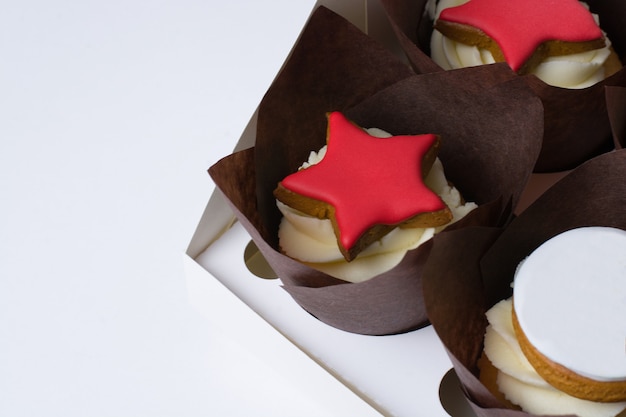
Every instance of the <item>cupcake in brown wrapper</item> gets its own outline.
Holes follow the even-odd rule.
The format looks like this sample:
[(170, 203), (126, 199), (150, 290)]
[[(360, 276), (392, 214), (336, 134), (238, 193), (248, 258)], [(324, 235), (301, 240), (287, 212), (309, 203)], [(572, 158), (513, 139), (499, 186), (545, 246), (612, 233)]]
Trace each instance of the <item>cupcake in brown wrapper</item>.
[[(479, 378), (479, 361), (483, 352), (483, 342), (487, 326), (486, 311), (500, 301), (510, 298), (512, 294), (511, 284), (517, 267), (532, 251), (551, 238), (565, 231), (586, 226), (605, 226), (626, 230), (626, 150), (617, 150), (594, 158), (582, 164), (549, 189), (505, 228), (468, 228), (438, 235), (433, 240), (428, 262), (423, 273), (424, 298), (429, 318), (449, 354), (463, 391), (477, 416), (527, 416), (532, 414), (511, 408), (493, 394)], [(581, 299), (580, 306), (584, 309), (585, 302)]]
[(534, 166), (541, 145), (542, 105), (521, 80), (496, 83), (485, 89), (475, 89), (484, 79), (483, 69), (469, 69), (456, 73), (443, 72), (417, 76), (398, 59), (339, 16), (322, 7), (313, 14), (288, 60), (265, 96), (259, 108), (255, 147), (228, 156), (210, 168), (209, 172), (265, 258), (280, 278), (286, 291), (307, 311), (320, 320), (339, 329), (362, 334), (383, 335), (411, 331), (427, 324), (421, 289), (421, 272), (428, 257), (428, 246), (411, 250), (396, 267), (365, 282), (348, 284), (281, 254), (278, 244), (278, 227), (281, 217), (273, 193), (279, 181), (296, 171), (311, 151), (318, 151), (326, 142), (326, 112), (340, 111), (363, 128), (376, 127), (395, 135), (433, 133), (441, 135), (440, 156), (448, 179), (459, 189), (466, 200), (476, 202), (479, 207), (446, 230), (462, 229), (471, 226), (499, 226), (508, 221)]
[[(520, 76), (543, 102), (545, 113), (545, 130), (542, 150), (535, 167), (535, 172), (553, 172), (571, 169), (590, 158), (613, 149), (613, 141), (609, 127), (604, 88), (608, 86), (626, 86), (626, 70), (622, 68), (611, 76), (589, 87), (581, 89), (568, 89), (551, 86), (532, 75)], [(381, 0), (397, 39), (414, 70), (418, 73), (427, 73), (444, 70), (430, 58), (430, 41), (433, 23), (426, 11), (428, 0)], [(626, 16), (626, 3), (618, 0), (591, 0), (586, 1), (591, 11), (599, 16), (600, 25), (611, 41), (614, 50), (623, 62), (626, 58), (626, 35), (622, 29), (623, 20)], [(505, 63), (486, 65), (487, 69), (509, 77), (518, 77)], [(505, 66), (504, 74), (498, 67)]]

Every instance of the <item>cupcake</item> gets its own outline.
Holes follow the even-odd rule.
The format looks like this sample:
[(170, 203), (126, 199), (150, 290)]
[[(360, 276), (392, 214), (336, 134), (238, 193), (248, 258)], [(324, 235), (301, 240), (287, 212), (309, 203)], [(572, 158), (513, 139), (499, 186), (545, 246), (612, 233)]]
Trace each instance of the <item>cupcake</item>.
[[(575, 413), (581, 416), (602, 416), (613, 417), (626, 409), (626, 362), (624, 358), (624, 329), (626, 282), (626, 231), (616, 228), (595, 226), (571, 229), (547, 240), (522, 261), (516, 271), (513, 283), (513, 296), (496, 304), (485, 313), (489, 322), (485, 335), (483, 355), (479, 363), (481, 381), (497, 396), (501, 396), (509, 403), (534, 414), (564, 414)], [(587, 304), (587, 309), (580, 308), (581, 299)]]
[(441, 138), (432, 134), (393, 136), (379, 129), (364, 129), (352, 123), (340, 112), (330, 112), (328, 116), (327, 144), (318, 152), (311, 152), (308, 161), (295, 172), (283, 179), (274, 191), (279, 209), (283, 215), (278, 231), (280, 248), (283, 253), (311, 267), (348, 282), (363, 282), (389, 270), (400, 262), (408, 250), (412, 250), (448, 226), (461, 219), (476, 207), (475, 203), (465, 201), (458, 190), (446, 179), (443, 165), (437, 156)]
[[(600, 28), (597, 14), (592, 14), (586, 5), (576, 0), (562, 0), (558, 2), (509, 2), (478, 0), (440, 0), (431, 8), (434, 25), (430, 43), (430, 55), (435, 62), (446, 70), (502, 62), (506, 62), (512, 70), (519, 74), (533, 74), (547, 84), (558, 87), (576, 89), (589, 87), (617, 72), (623, 66), (612, 48), (610, 40)], [(507, 9), (499, 11), (496, 7), (507, 4)]]
[[(312, 15), (287, 61), (262, 100), (258, 110), (255, 147), (232, 153), (210, 168), (209, 173), (264, 257), (280, 279), (284, 288), (302, 308), (324, 323), (349, 332), (374, 335), (385, 335), (415, 330), (427, 324), (421, 288), (421, 272), (428, 258), (428, 245), (406, 250), (397, 263), (363, 282), (348, 282), (286, 255), (279, 242), (279, 230), (283, 215), (277, 205), (274, 191), (284, 179), (295, 173), (312, 152), (318, 152), (327, 142), (327, 114), (340, 114), (360, 128), (378, 128), (392, 136), (415, 135), (436, 136), (441, 139), (437, 155), (445, 171), (446, 182), (453, 184), (466, 201), (474, 202), (477, 206), (457, 222), (435, 226), (446, 228), (439, 234), (476, 225), (497, 226), (508, 221), (530, 175), (541, 145), (542, 119), (542, 104), (520, 80), (512, 80), (478, 90), (474, 87), (484, 82), (475, 69), (465, 69), (461, 78), (446, 72), (416, 76), (403, 62), (342, 18), (321, 6)], [(467, 87), (466, 80), (475, 80), (471, 87)], [(381, 194), (381, 199), (395, 199)], [(381, 142), (391, 138), (375, 138)]]
[[(626, 238), (625, 194), (626, 151), (619, 150), (594, 158), (578, 167), (556, 184), (504, 228), (476, 228), (453, 232), (435, 237), (429, 260), (428, 270), (424, 272), (424, 295), (429, 317), (446, 348), (472, 408), (478, 416), (533, 415), (622, 416), (626, 407), (626, 370), (623, 359), (624, 275), (624, 245)], [(442, 274), (437, 271), (451, 256), (457, 261)]]
[[(619, 63), (626, 41), (621, 22), (626, 13), (624, 2), (591, 0), (582, 5), (566, 0), (580, 20), (575, 26), (582, 27), (584, 22), (591, 32), (576, 42), (553, 42), (539, 48), (520, 48), (524, 43), (512, 40), (513, 48), (506, 46), (505, 51), (510, 58), (508, 63), (492, 38), (483, 36), (484, 31), (474, 29), (475, 21), (468, 38), (467, 25), (457, 24), (459, 14), (470, 5), (479, 20), (485, 15), (494, 16), (497, 11), (481, 12), (482, 3), (474, 0), (460, 5), (464, 0), (449, 0), (433, 1), (381, 0), (400, 44), (415, 71), (419, 73), (447, 70), (464, 65), (484, 63), (488, 71), (499, 71), (494, 68), (503, 65), (512, 77), (522, 77), (544, 104), (545, 129), (543, 147), (535, 168), (535, 172), (553, 172), (571, 169), (590, 158), (613, 148), (604, 96), (604, 86), (626, 85), (626, 73)], [(559, 10), (553, 24), (542, 24), (541, 29), (559, 27), (558, 22), (570, 22)], [(484, 45), (480, 49), (456, 40)], [(524, 8), (532, 4), (521, 1), (517, 6)], [(450, 32), (449, 28), (458, 26), (464, 30)], [(537, 8), (528, 8), (529, 15), (537, 13)], [(438, 18), (442, 9), (447, 9), (443, 19)], [(539, 2), (544, 6), (555, 2)], [(508, 35), (514, 31), (504, 30)], [(441, 30), (449, 36), (444, 37)]]

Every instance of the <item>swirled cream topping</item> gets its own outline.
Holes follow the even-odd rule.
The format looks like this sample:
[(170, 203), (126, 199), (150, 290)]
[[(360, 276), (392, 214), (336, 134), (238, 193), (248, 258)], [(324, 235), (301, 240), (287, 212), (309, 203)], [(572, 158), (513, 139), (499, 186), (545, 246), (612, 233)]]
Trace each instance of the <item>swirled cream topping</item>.
[(527, 412), (540, 415), (554, 415), (573, 414), (583, 417), (614, 417), (626, 408), (626, 402), (601, 403), (576, 398), (562, 392), (553, 387), (540, 377), (526, 358), (517, 340), (512, 323), (512, 300), (508, 299), (500, 302), (492, 307), (486, 314), (489, 322), (484, 339), (484, 352), (498, 370), (497, 382), (499, 390), (508, 400), (517, 405)]
[[(547, 84), (558, 87), (574, 89), (585, 88), (595, 84), (608, 76), (605, 65), (611, 54), (611, 41), (605, 36), (606, 47), (581, 53), (547, 57), (530, 72)], [(438, 65), (447, 70), (496, 63), (490, 51), (484, 49), (454, 41), (444, 36), (439, 31), (434, 30), (431, 37), (431, 57)], [(458, 6), (470, 0), (440, 0), (435, 4), (435, 0), (430, 0), (427, 6), (426, 11), (434, 22), (443, 9)], [(594, 19), (599, 22), (598, 16), (593, 14)]]
[[(433, 228), (396, 228), (381, 239), (373, 243), (363, 251), (351, 262), (347, 262), (338, 247), (336, 238), (330, 220), (315, 218), (293, 209), (277, 201), (277, 205), (283, 216), (278, 231), (280, 248), (287, 255), (311, 267), (337, 278), (351, 282), (361, 282), (387, 271), (400, 263), (407, 251), (414, 249), (450, 224), (460, 219), (476, 207), (476, 203), (464, 202), (458, 190), (448, 184), (441, 161), (437, 159), (424, 181), (427, 186), (441, 197), (453, 213), (453, 221), (444, 226)], [(325, 156), (326, 146), (318, 152), (311, 152), (308, 161), (303, 164), (302, 169), (317, 163)], [(383, 138), (391, 136), (386, 132), (376, 128), (366, 129), (371, 135)]]

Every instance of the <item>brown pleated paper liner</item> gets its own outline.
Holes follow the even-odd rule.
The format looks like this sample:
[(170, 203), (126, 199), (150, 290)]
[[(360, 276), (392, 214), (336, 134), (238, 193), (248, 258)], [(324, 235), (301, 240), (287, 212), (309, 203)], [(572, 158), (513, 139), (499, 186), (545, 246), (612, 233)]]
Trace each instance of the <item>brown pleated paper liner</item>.
[(272, 192), (278, 183), (289, 173), (294, 172), (308, 158), (310, 151), (320, 149), (326, 142), (326, 113), (330, 111), (343, 111), (384, 88), (398, 81), (415, 75), (406, 65), (350, 23), (325, 7), (320, 7), (315, 10), (283, 68), (265, 95), (260, 105), (257, 125), (256, 152), (256, 167), (269, 181), (258, 182), (259, 211), (269, 220), (268, 229), (273, 233), (265, 238), (276, 245), (277, 236), (274, 232), (280, 220)]
[[(545, 110), (545, 130), (542, 150), (535, 167), (535, 172), (554, 172), (572, 169), (587, 159), (613, 149), (613, 142), (609, 127), (604, 88), (606, 86), (626, 86), (626, 69), (622, 69), (596, 85), (580, 90), (558, 88), (546, 84), (534, 76), (522, 76), (528, 85), (543, 102)], [(417, 73), (429, 73), (443, 70), (429, 56), (432, 22), (425, 13), (427, 0), (380, 0), (388, 16), (390, 23), (399, 43), (412, 66)], [(622, 62), (626, 64), (626, 33), (623, 29), (623, 23), (626, 18), (626, 2), (619, 0), (588, 0), (591, 11), (599, 14), (601, 28), (606, 32)], [(500, 71), (497, 67), (505, 64), (486, 65), (494, 71)], [(511, 72), (509, 76), (517, 77)]]
[(606, 86), (606, 97), (608, 113), (610, 123), (614, 141), (614, 145), (616, 149), (622, 149), (626, 147), (626, 87), (612, 86)]
[(468, 79), (483, 82), (483, 69), (470, 69), (417, 76), (403, 64), (343, 19), (321, 7), (313, 15), (288, 61), (267, 93), (259, 108), (256, 147), (226, 157), (210, 168), (209, 172), (266, 259), (296, 302), (315, 317), (334, 327), (351, 332), (372, 335), (386, 335), (414, 330), (427, 324), (421, 289), (421, 270), (428, 257), (428, 246), (410, 251), (399, 265), (389, 271), (362, 283), (347, 283), (310, 268), (281, 254), (278, 249), (277, 234), (280, 217), (272, 192), (280, 180), (297, 169), (308, 157), (309, 151), (321, 149), (326, 139), (326, 112), (339, 110), (363, 127), (378, 127), (395, 134), (441, 133), (442, 139), (441, 158), (448, 177), (468, 200), (477, 202), (479, 207), (449, 229), (458, 229), (470, 226), (499, 226), (509, 220), (514, 206), (531, 173), (541, 146), (542, 105), (521, 80), (514, 79), (483, 89), (466, 88)]
[(423, 276), (424, 298), (429, 318), (448, 352), (465, 394), (478, 417), (512, 416), (528, 416), (532, 414), (508, 409), (496, 399), (478, 379), (477, 361), (482, 351), (486, 324), (485, 311), (500, 300), (511, 296), (512, 290), (510, 286), (516, 266), (536, 248), (551, 237), (570, 229), (586, 226), (608, 226), (626, 229), (626, 150), (618, 150), (601, 155), (586, 162), (574, 170), (553, 186), (507, 226), (503, 228), (466, 228), (435, 236)]

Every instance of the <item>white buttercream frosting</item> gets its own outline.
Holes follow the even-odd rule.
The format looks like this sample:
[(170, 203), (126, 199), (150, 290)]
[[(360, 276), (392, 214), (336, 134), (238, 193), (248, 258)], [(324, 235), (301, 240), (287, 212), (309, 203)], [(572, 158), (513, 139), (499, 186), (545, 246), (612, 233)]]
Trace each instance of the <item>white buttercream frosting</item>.
[[(453, 214), (453, 221), (444, 226), (433, 228), (396, 228), (379, 240), (369, 246), (350, 262), (345, 260), (338, 247), (336, 238), (330, 220), (315, 218), (293, 209), (277, 201), (277, 206), (283, 215), (278, 232), (280, 248), (285, 254), (329, 275), (350, 282), (362, 282), (389, 270), (401, 262), (407, 251), (416, 248), (442, 229), (463, 217), (477, 206), (473, 202), (464, 202), (458, 190), (448, 184), (441, 161), (437, 158), (425, 180), (426, 185), (441, 197)], [(311, 152), (308, 161), (303, 164), (303, 168), (319, 162), (324, 156), (327, 147), (323, 147), (319, 152)], [(373, 128), (367, 130), (369, 134), (382, 138), (390, 136), (387, 132)]]
[[(610, 40), (605, 35), (606, 47), (581, 53), (551, 57), (547, 58), (530, 72), (547, 84), (563, 88), (578, 89), (588, 87), (606, 78), (604, 65), (610, 54)], [(492, 55), (488, 50), (454, 41), (444, 36), (438, 30), (433, 30), (431, 38), (431, 57), (438, 65), (447, 70), (494, 63), (495, 61)], [(443, 9), (460, 5), (470, 0), (438, 0), (434, 8), (433, 0), (429, 0), (426, 10), (431, 19), (435, 20)], [(594, 19), (598, 22), (598, 16), (593, 13)]]
[(626, 230), (606, 227), (584, 227), (567, 231), (548, 240), (527, 257), (518, 267), (514, 282), (515, 312), (520, 326), (532, 346), (549, 359), (583, 376), (600, 381), (626, 381)]
[(498, 371), (497, 382), (499, 390), (508, 400), (517, 405), (527, 412), (540, 415), (554, 415), (573, 414), (583, 417), (613, 417), (626, 408), (626, 402), (603, 403), (584, 400), (573, 397), (558, 390), (550, 385), (538, 375), (523, 353), (515, 335), (512, 323), (512, 301), (510, 299), (499, 302), (486, 313), (489, 324), (486, 331), (484, 343), (484, 351)]

